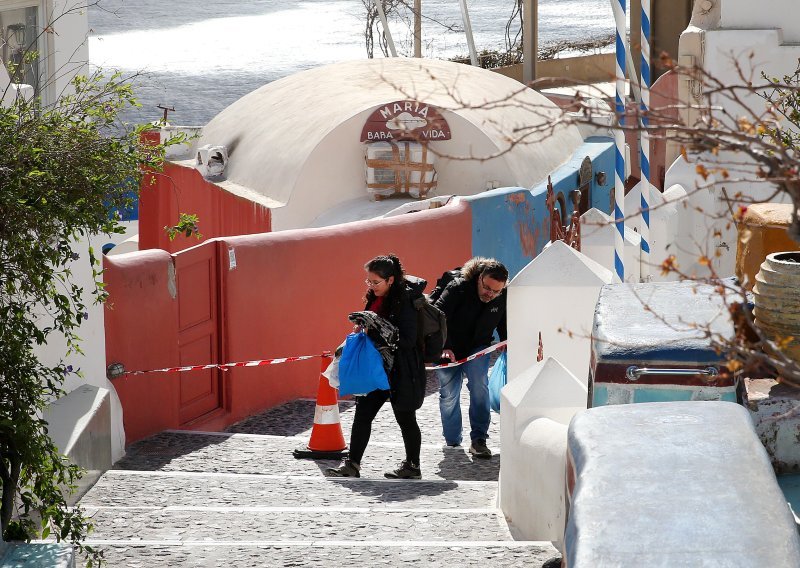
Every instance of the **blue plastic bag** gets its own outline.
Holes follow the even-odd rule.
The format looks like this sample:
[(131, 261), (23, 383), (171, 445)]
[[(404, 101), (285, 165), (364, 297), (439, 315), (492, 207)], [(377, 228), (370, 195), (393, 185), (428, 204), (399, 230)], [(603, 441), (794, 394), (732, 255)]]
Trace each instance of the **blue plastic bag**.
[(507, 368), (506, 353), (504, 350), (498, 357), (493, 367), (488, 381), (489, 397), (491, 409), (498, 413), (500, 412), (500, 390), (506, 385), (507, 379)]
[(371, 340), (363, 331), (358, 333), (352, 333), (347, 336), (339, 363), (338, 373), (339, 379), (339, 394), (344, 395), (351, 395), (366, 394), (375, 390), (386, 390), (390, 388), (387, 376), (383, 366), (383, 359)]

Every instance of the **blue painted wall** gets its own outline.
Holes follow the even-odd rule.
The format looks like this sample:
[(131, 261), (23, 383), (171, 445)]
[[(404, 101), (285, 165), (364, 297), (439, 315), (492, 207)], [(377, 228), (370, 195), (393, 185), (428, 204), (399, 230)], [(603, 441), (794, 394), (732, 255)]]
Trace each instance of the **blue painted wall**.
[[(550, 225), (546, 205), (547, 180), (546, 179), (529, 190), (524, 188), (502, 188), (463, 198), (470, 205), (472, 214), (472, 255), (477, 256), (497, 258), (507, 266), (512, 277), (538, 255), (549, 240)], [(594, 175), (591, 191), (591, 205), (609, 213), (610, 193), (614, 178), (614, 144), (612, 138), (594, 137), (588, 139), (574, 154), (570, 160), (551, 175), (555, 193), (563, 192), (566, 205), (565, 219), (572, 215), (572, 205), (569, 195), (570, 191), (577, 188), (580, 165), (587, 155), (592, 161)], [(597, 184), (597, 174), (600, 170), (607, 174), (604, 185)]]
[(135, 221), (139, 219), (139, 197), (138, 186), (132, 178), (127, 184), (135, 188), (125, 192), (123, 198), (125, 202), (124, 207), (112, 207), (106, 200), (106, 207), (109, 211), (109, 218), (116, 218), (120, 221)]
[[(614, 140), (609, 137), (591, 137), (586, 140), (584, 147), (593, 164), (594, 179), (592, 180), (591, 201), (591, 206), (608, 214), (612, 214), (611, 195), (614, 185), (615, 153)], [(605, 173), (605, 183), (601, 185), (597, 183), (597, 175), (600, 171)]]

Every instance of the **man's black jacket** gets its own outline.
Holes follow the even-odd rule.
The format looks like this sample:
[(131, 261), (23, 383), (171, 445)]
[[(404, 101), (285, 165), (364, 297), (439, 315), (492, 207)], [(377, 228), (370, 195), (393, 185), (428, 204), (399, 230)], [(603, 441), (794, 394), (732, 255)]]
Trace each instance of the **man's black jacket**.
[(446, 315), (448, 332), (445, 348), (453, 351), (457, 360), (461, 359), (480, 349), (490, 345), (496, 328), (501, 341), (507, 339), (506, 316), (506, 290), (486, 304), (482, 302), (478, 294), (478, 276), (469, 280), (458, 278), (450, 283), (435, 304)]

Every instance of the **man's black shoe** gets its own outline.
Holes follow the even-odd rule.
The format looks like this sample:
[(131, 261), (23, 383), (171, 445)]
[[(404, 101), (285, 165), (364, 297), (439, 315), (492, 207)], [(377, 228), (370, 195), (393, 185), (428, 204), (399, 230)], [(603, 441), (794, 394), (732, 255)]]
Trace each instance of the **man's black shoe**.
[(470, 454), (471, 454), (477, 458), (486, 459), (490, 459), (492, 455), (491, 450), (487, 446), (485, 440), (481, 439), (473, 440), (469, 449)]

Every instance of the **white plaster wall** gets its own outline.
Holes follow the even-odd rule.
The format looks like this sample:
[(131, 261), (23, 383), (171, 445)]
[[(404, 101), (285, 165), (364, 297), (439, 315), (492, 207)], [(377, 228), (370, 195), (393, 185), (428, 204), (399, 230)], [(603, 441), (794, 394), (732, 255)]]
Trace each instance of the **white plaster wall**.
[[(88, 258), (88, 247), (93, 246), (99, 259), (104, 242), (125, 239), (121, 234), (110, 237), (98, 236), (75, 243), (73, 249), (80, 257), (72, 263), (73, 281), (88, 291), (84, 295), (88, 317), (79, 328), (77, 334), (81, 339), (82, 355), (76, 354), (66, 359), (66, 363), (83, 372), (83, 379), (74, 374), (67, 377), (64, 384), (65, 391), (69, 392), (86, 384), (110, 391), (111, 407), (111, 433), (112, 457), (115, 461), (124, 455), (125, 438), (122, 423), (122, 407), (113, 387), (105, 376), (105, 354), (104, 315), (102, 306), (94, 304), (91, 294), (88, 290), (92, 290), (92, 273)], [(89, 31), (88, 14), (85, 2), (77, 0), (55, 0), (41, 3), (47, 8), (44, 14), (40, 9), (40, 26), (46, 22), (52, 26), (53, 32), (46, 35), (48, 53), (44, 54), (43, 63), (50, 85), (44, 96), (46, 102), (53, 102), (57, 96), (70, 93), (69, 83), (77, 73), (88, 73), (88, 46), (87, 39)], [(64, 338), (53, 335), (48, 345), (37, 348), (37, 354), (46, 364), (57, 364), (67, 352)], [(19, 6), (20, 2), (0, 0), (0, 9)]]
[(721, 28), (743, 28), (747, 29), (768, 28), (780, 28), (783, 32), (784, 42), (789, 43), (800, 43), (800, 18), (797, 13), (798, 5), (796, 0), (769, 0), (765, 2), (755, 2), (751, 0), (712, 0), (720, 4), (721, 12)]
[(109, 390), (84, 384), (48, 406), (43, 413), (44, 419), (48, 422), (51, 439), (61, 453), (69, 458), (71, 462), (85, 469), (85, 474), (79, 482), (75, 493), (68, 498), (69, 502), (74, 503), (93, 485), (102, 474), (112, 466), (110, 407), (111, 394)]
[(687, 191), (680, 185), (676, 184), (669, 187), (662, 195), (664, 202), (659, 211), (651, 212), (651, 227), (654, 233), (661, 236), (656, 236), (655, 247), (651, 249), (651, 258), (655, 264), (655, 268), (651, 273), (651, 280), (656, 281), (676, 281), (680, 279), (679, 275), (674, 272), (662, 274), (659, 264), (675, 253), (676, 249), (676, 240), (685, 233), (685, 227), (688, 223), (688, 210)]
[(500, 506), (511, 525), (515, 538), (523, 540), (539, 540), (562, 541), (567, 510), (565, 489), (566, 467), (567, 426), (575, 414), (586, 408), (587, 386), (556, 359), (548, 357), (541, 362), (530, 366), (514, 382), (510, 382), (501, 390), (501, 452), (503, 456), (500, 474)]
[[(345, 201), (360, 198), (369, 199), (366, 184), (365, 144), (359, 141), (362, 128), (373, 109), (369, 109), (340, 124), (318, 143), (305, 164), (287, 205), (272, 209), (272, 227), (274, 231), (308, 227), (322, 213)], [(531, 185), (538, 181), (533, 174), (537, 169), (532, 166), (530, 175), (521, 180), (511, 171), (505, 157), (501, 156), (486, 161), (452, 159), (445, 156), (487, 156), (497, 153), (497, 148), (481, 130), (459, 115), (443, 111), (451, 129), (452, 140), (430, 143), (431, 150), (440, 153), (435, 162), (438, 185), (428, 196), (453, 194), (471, 195), (484, 191), (489, 181), (499, 183), (498, 187)]]
[(95, 253), (100, 258), (100, 250), (106, 236), (96, 236), (74, 244), (73, 249), (79, 256), (70, 267), (73, 273), (73, 281), (84, 289), (83, 299), (87, 309), (88, 318), (83, 321), (76, 334), (82, 339), (80, 344), (83, 354), (73, 354), (64, 359), (66, 352), (66, 344), (62, 336), (53, 334), (47, 345), (40, 347), (37, 351), (41, 360), (47, 364), (54, 365), (63, 359), (76, 370), (81, 369), (83, 379), (74, 373), (67, 376), (64, 385), (64, 391), (69, 392), (85, 384), (110, 391), (111, 413), (111, 434), (112, 458), (114, 462), (124, 455), (125, 439), (122, 417), (122, 407), (114, 387), (106, 377), (106, 365), (103, 305), (94, 304), (91, 292), (93, 288), (92, 273), (88, 253), (88, 246), (94, 247)]
[[(592, 208), (581, 216), (581, 252), (586, 256), (609, 270), (613, 270), (616, 228), (611, 217), (596, 208)], [(640, 209), (638, 203), (635, 208), (631, 207), (630, 212), (626, 209), (624, 257), (624, 273), (626, 282), (639, 282), (641, 277), (641, 245), (640, 236), (629, 223), (627, 217)]]
[[(108, 256), (112, 256), (137, 251), (139, 250), (139, 234), (136, 233), (114, 244), (117, 245), (107, 253)], [(114, 239), (109, 239), (109, 242), (114, 242)]]
[(89, 28), (87, 4), (85, 0), (54, 0), (52, 4), (53, 10), (48, 19), (52, 24), (54, 33), (47, 34), (52, 44), (52, 57), (49, 61), (49, 71), (55, 79), (51, 93), (54, 98), (64, 93), (71, 93), (70, 81), (77, 74), (86, 74), (90, 72), (88, 68), (89, 57), (88, 48), (88, 40)]
[[(745, 84), (751, 80), (754, 84), (764, 83), (761, 74), (780, 77), (795, 71), (800, 55), (800, 17), (796, 17), (797, 5), (793, 0), (777, 0), (761, 3), (744, 0), (710, 0), (712, 7), (705, 16), (701, 16), (696, 4), (694, 22), (681, 36), (679, 51), (683, 64), (698, 64), (714, 79), (725, 85)], [(739, 202), (727, 203), (723, 195), (724, 188), (730, 197), (740, 192), (744, 197), (744, 203), (763, 200), (786, 201), (771, 197), (773, 189), (769, 184), (753, 181), (756, 177), (747, 168), (753, 164), (742, 155), (721, 155), (717, 157), (703, 157), (704, 164), (712, 167), (716, 164), (732, 172), (731, 179), (716, 183), (712, 175), (708, 180), (701, 180), (694, 171), (694, 165), (687, 164), (679, 158), (668, 172), (665, 187), (680, 183), (689, 195), (688, 207), (701, 207), (703, 215), (691, 213), (689, 231), (681, 233), (683, 241), (679, 243), (682, 269), (688, 274), (708, 275), (708, 268), (695, 262), (698, 256), (709, 253), (718, 275), (727, 276), (734, 274), (736, 233), (729, 208), (735, 211)], [(765, 103), (760, 97), (736, 91), (740, 101), (735, 102), (717, 94), (711, 98), (712, 105), (726, 109), (724, 113), (717, 113), (716, 117), (731, 124), (741, 116), (758, 116), (764, 113)], [(706, 104), (705, 98), (692, 96), (700, 92), (699, 84), (685, 79), (679, 82), (679, 96), (686, 105)], [(684, 114), (683, 120), (691, 124), (697, 117)]]
[[(705, 31), (702, 58), (701, 62), (705, 71), (725, 85), (744, 84), (751, 79), (754, 84), (763, 84), (762, 72), (770, 76), (782, 77), (786, 74), (791, 74), (797, 67), (800, 56), (800, 45), (787, 42), (779, 29), (752, 29), (756, 26), (750, 26), (750, 29), (718, 29)], [(746, 110), (749, 115), (761, 115), (767, 106), (764, 100), (755, 95), (740, 91), (736, 94), (741, 97), (741, 101), (733, 101), (716, 94), (712, 99), (713, 104), (723, 106), (730, 114), (730, 120), (734, 120)], [(794, 21), (800, 29), (800, 17), (785, 18), (786, 22)], [(718, 118), (725, 121), (725, 116), (720, 114)]]
[(529, 423), (517, 440), (507, 443), (501, 441), (503, 456), (499, 480), (500, 488), (500, 507), (516, 540), (533, 540), (559, 542), (563, 540), (567, 511), (565, 481), (568, 426), (546, 418), (536, 418)]
[(116, 245), (110, 252), (114, 254), (120, 254), (124, 252), (130, 252), (138, 250), (139, 226), (138, 220), (132, 221), (123, 221), (118, 224), (125, 230), (121, 233), (114, 233), (110, 235), (98, 235), (93, 241), (93, 245), (97, 251), (102, 251), (103, 246), (110, 243)]
[[(672, 246), (678, 233), (679, 217), (678, 209), (681, 198), (685, 196), (685, 191), (679, 186), (673, 186), (672, 191), (662, 192), (651, 188), (649, 201), (650, 207), (650, 233), (649, 237), (650, 257), (649, 265), (645, 266), (644, 254), (640, 258), (642, 274), (649, 272), (648, 281), (660, 281), (677, 279), (675, 275), (670, 274), (665, 276), (661, 274), (661, 264), (672, 252)], [(626, 196), (625, 201), (626, 221), (626, 226), (642, 234), (643, 221), (641, 213), (641, 183), (637, 183)], [(633, 214), (634, 210), (639, 213)]]
[(558, 240), (547, 247), (516, 276), (512, 280), (508, 287), (508, 381), (512, 382), (537, 361), (538, 333), (542, 333), (543, 353), (545, 357), (554, 357), (565, 364), (567, 368), (585, 384), (588, 379), (590, 351), (590, 339), (596, 302), (602, 285), (611, 282), (612, 276), (611, 272), (562, 242)]
[[(757, 30), (753, 29), (736, 30), (726, 29), (705, 31), (705, 49), (703, 65), (707, 72), (726, 84), (741, 84), (750, 78), (755, 84), (764, 83), (761, 74), (781, 77), (794, 71), (800, 58), (800, 45), (791, 43), (785, 32), (790, 29), (800, 33), (800, 18), (797, 14), (797, 6), (793, 5), (791, 12), (781, 12), (789, 3), (777, 1), (767, 6), (755, 4), (750, 10), (763, 12), (775, 26), (785, 25), (783, 37), (778, 29)], [(748, 163), (741, 154), (721, 154), (717, 159), (722, 166), (728, 167), (734, 172), (734, 177), (741, 177), (744, 181), (735, 184), (730, 181), (716, 183), (712, 191), (717, 203), (717, 212), (724, 217), (724, 222), (716, 222), (713, 228), (722, 232), (722, 239), (728, 246), (720, 260), (719, 269), (723, 276), (733, 274), (735, 270), (735, 245), (737, 237), (734, 224), (730, 223), (729, 205), (723, 200), (722, 189), (726, 189), (729, 196), (742, 192), (744, 200), (732, 200), (730, 207), (735, 211), (740, 203), (745, 204), (767, 200), (774, 202), (788, 202), (785, 195), (773, 197), (774, 188), (769, 184), (751, 181), (757, 179), (752, 169), (742, 165)], [(740, 116), (757, 116), (763, 114), (766, 103), (759, 97), (738, 92), (743, 103), (734, 103), (718, 95), (712, 99), (713, 104), (724, 107), (733, 121)], [(756, 17), (748, 27), (755, 28), (760, 20)], [(743, 26), (748, 12), (742, 12), (742, 19), (738, 20)], [(723, 3), (723, 22), (728, 9), (727, 4)], [(743, 69), (743, 73), (736, 69), (736, 63)], [(790, 13), (798, 17), (786, 17)]]
[[(676, 256), (678, 268), (684, 274), (701, 278), (710, 276), (712, 267), (717, 276), (726, 277), (734, 275), (737, 236), (735, 224), (731, 222), (732, 218), (724, 192), (730, 197), (730, 187), (723, 183), (717, 183), (713, 174), (704, 179), (696, 173), (695, 165), (679, 157), (669, 168), (665, 177), (665, 185), (669, 188), (678, 185), (684, 190), (670, 189), (670, 199), (674, 198), (678, 215), (678, 229), (667, 251)], [(704, 264), (699, 260), (704, 256), (711, 260), (711, 264)]]

